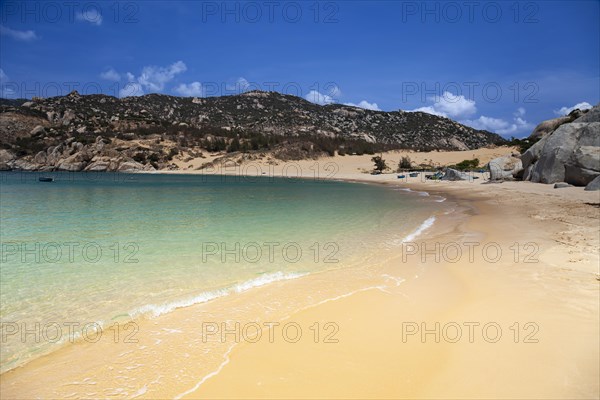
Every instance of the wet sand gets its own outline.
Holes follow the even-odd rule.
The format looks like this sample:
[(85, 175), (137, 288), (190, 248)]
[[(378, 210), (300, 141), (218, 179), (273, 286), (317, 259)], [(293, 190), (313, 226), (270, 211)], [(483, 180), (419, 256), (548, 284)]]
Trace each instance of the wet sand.
[[(189, 397), (216, 398), (521, 398), (593, 398), (598, 396), (598, 283), (593, 269), (571, 268), (559, 261), (566, 249), (547, 238), (547, 223), (538, 221), (524, 224), (508, 209), (500, 209), (489, 200), (475, 203), (476, 213), (457, 229), (442, 235), (430, 235), (425, 242), (430, 249), (435, 241), (444, 244), (466, 242), (497, 243), (507, 254), (496, 263), (485, 259), (482, 253), (476, 252), (472, 261), (465, 254), (456, 262), (436, 262), (433, 255), (429, 255), (418, 275), (408, 279), (397, 287), (383, 291), (371, 290), (311, 308), (289, 318), (303, 325), (313, 321), (335, 321), (339, 328), (339, 343), (329, 344), (304, 342), (300, 344), (283, 342), (242, 345), (230, 355), (230, 362)], [(539, 262), (526, 263), (523, 254), (516, 263), (509, 248), (515, 243), (537, 243), (540, 251), (531, 259)], [(389, 273), (403, 265), (398, 260), (387, 265)]]

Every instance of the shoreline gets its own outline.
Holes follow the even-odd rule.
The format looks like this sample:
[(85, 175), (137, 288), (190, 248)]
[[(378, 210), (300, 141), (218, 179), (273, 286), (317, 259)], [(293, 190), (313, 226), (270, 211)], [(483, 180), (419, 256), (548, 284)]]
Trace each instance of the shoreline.
[[(195, 295), (193, 299), (189, 298), (183, 298), (170, 303), (156, 303), (143, 305), (127, 313), (121, 314), (111, 320), (98, 320), (93, 323), (98, 325), (103, 329), (109, 327), (111, 322), (116, 320), (119, 316), (123, 317), (129, 315), (125, 320), (118, 320), (125, 323), (158, 318), (164, 314), (217, 300), (228, 295), (233, 295), (270, 285), (290, 280), (298, 279), (308, 275), (314, 276), (319, 274), (336, 272), (343, 268), (355, 269), (355, 266), (328, 269), (320, 271), (313, 271), (309, 273), (277, 272), (267, 272), (249, 280), (241, 281), (233, 285), (201, 292)], [(84, 339), (80, 336), (74, 338), (70, 337), (60, 342), (61, 346), (50, 351), (49, 353), (40, 355), (43, 357), (52, 356), (54, 352), (63, 350), (63, 345), (76, 344), (84, 344)], [(35, 362), (36, 359), (26, 361), (24, 365), (18, 365), (2, 372), (2, 375), (10, 373), (21, 368), (26, 368), (29, 362)], [(366, 182), (336, 180), (336, 181), (348, 183), (362, 183), (373, 184)], [(422, 224), (414, 228), (420, 232), (423, 229)], [(417, 196), (417, 193), (406, 193), (407, 196)], [(36, 172), (23, 172), (26, 174), (36, 175)], [(164, 307), (168, 308), (165, 311), (156, 309)], [(416, 230), (412, 230), (409, 234), (414, 235)], [(145, 175), (148, 173), (140, 173)]]
[[(444, 278), (455, 278), (463, 285), (474, 287), (484, 285), (493, 290), (495, 283), (489, 283), (491, 273), (500, 274), (506, 290), (513, 286), (532, 286), (539, 291), (532, 299), (517, 293), (502, 294), (504, 300), (514, 302), (515, 309), (496, 307), (496, 312), (502, 320), (511, 320), (513, 325), (503, 324), (505, 331), (519, 321), (514, 316), (526, 315), (522, 324), (534, 315), (549, 328), (552, 345), (546, 344), (541, 351), (534, 348), (523, 356), (515, 343), (504, 344), (503, 350), (513, 355), (515, 359), (503, 360), (505, 371), (494, 369), (495, 384), (486, 381), (485, 373), (479, 375), (480, 381), (472, 382), (460, 382), (461, 378), (473, 373), (468, 363), (482, 364), (477, 358), (480, 351), (487, 354), (498, 355), (496, 351), (484, 348), (491, 343), (474, 343), (475, 351), (464, 346), (464, 356), (456, 354), (446, 345), (437, 346), (430, 343), (420, 343), (424, 348), (431, 347), (418, 354), (412, 354), (410, 350), (395, 348), (399, 358), (408, 357), (410, 361), (404, 365), (407, 375), (416, 365), (422, 368), (418, 381), (423, 383), (415, 389), (413, 381), (406, 381), (407, 386), (397, 386), (388, 391), (379, 389), (398, 380), (396, 364), (387, 362), (388, 369), (370, 363), (370, 354), (363, 354), (361, 361), (370, 366), (359, 370), (364, 374), (371, 367), (377, 370), (377, 375), (371, 374), (367, 380), (363, 375), (345, 375), (343, 379), (335, 382), (319, 380), (319, 374), (327, 376), (328, 370), (316, 367), (331, 361), (306, 346), (295, 348), (283, 345), (268, 347), (252, 348), (247, 345), (245, 349), (240, 349), (235, 363), (228, 364), (219, 374), (206, 382), (195, 394), (199, 396), (222, 398), (235, 398), (241, 396), (273, 398), (295, 398), (300, 397), (317, 398), (324, 392), (325, 396), (354, 398), (369, 397), (392, 398), (437, 398), (451, 396), (467, 398), (492, 398), (498, 396), (536, 398), (585, 398), (597, 396), (600, 388), (597, 381), (599, 352), (595, 339), (598, 335), (598, 286), (597, 282), (598, 248), (597, 242), (592, 243), (592, 252), (584, 255), (589, 257), (582, 268), (563, 268), (560, 264), (572, 251), (565, 247), (574, 244), (558, 242), (555, 238), (569, 222), (553, 219), (555, 215), (540, 216), (520, 211), (506, 218), (494, 214), (499, 204), (506, 210), (515, 192), (541, 199), (554, 194), (558, 203), (566, 201), (585, 207), (585, 199), (596, 200), (597, 194), (583, 193), (583, 188), (572, 188), (571, 192), (555, 193), (546, 184), (544, 189), (535, 184), (525, 183), (525, 191), (516, 181), (505, 186), (494, 185), (492, 190), (486, 189), (492, 185), (482, 186), (466, 194), (461, 190), (471, 183), (463, 182), (424, 182), (407, 185), (412, 190), (425, 190), (431, 194), (442, 195), (459, 204), (468, 206), (461, 224), (466, 229), (460, 233), (468, 237), (479, 234), (486, 240), (493, 239), (508, 246), (514, 238), (512, 233), (500, 235), (490, 232), (491, 223), (499, 225), (514, 224), (520, 218), (531, 219), (533, 224), (544, 225), (544, 229), (530, 228), (529, 235), (519, 235), (527, 240), (538, 240), (537, 244), (544, 248), (539, 254), (541, 263), (548, 263), (545, 271), (535, 271), (536, 267), (543, 269), (539, 263), (533, 264), (534, 270), (516, 271), (512, 270), (517, 264), (506, 262), (491, 266), (488, 271), (478, 271), (481, 276), (476, 279), (464, 270), (465, 265), (449, 263), (443, 266), (450, 271), (451, 275), (444, 274)], [(260, 357), (276, 357), (295, 360), (306, 360), (305, 351), (313, 358), (311, 364), (303, 364), (304, 368), (316, 368), (319, 372), (304, 374), (303, 379), (283, 385), (271, 379), (267, 387), (259, 387), (255, 383), (273, 375), (277, 376), (278, 370), (294, 370), (293, 362), (281, 363), (274, 367), (261, 363), (250, 366), (249, 362)], [(586, 316), (592, 319), (591, 324), (567, 315), (558, 317), (562, 322), (554, 322), (556, 309), (539, 303), (539, 297), (545, 296), (547, 291), (553, 293), (553, 289), (565, 296), (570, 295), (572, 304), (587, 310)], [(396, 302), (363, 293), (361, 302), (343, 298), (330, 313), (336, 315), (350, 309), (355, 310), (361, 304), (379, 305), (375, 309), (384, 309)], [(479, 294), (471, 297), (453, 311), (460, 316), (462, 310), (475, 308), (479, 316), (496, 314), (489, 309), (496, 306), (496, 300), (480, 307), (472, 305), (485, 290), (471, 289)], [(401, 328), (389, 319), (379, 319), (371, 315), (373, 309), (368, 309), (358, 316), (354, 315), (346, 323), (358, 330), (360, 325), (352, 324), (351, 319), (362, 319), (363, 323), (369, 320), (371, 325), (388, 324), (393, 332)], [(556, 364), (549, 366), (536, 360), (532, 363), (531, 357), (547, 360), (546, 352), (555, 352), (559, 344), (572, 350), (575, 355), (565, 360), (555, 359)], [(560, 380), (570, 380), (563, 376), (562, 364), (585, 366), (576, 384), (563, 385)], [(421, 241), (429, 242), (444, 238), (454, 240), (461, 235), (454, 231), (441, 233), (438, 228), (422, 236)], [(583, 284), (587, 291), (586, 295), (574, 300), (568, 289), (562, 286), (565, 280)], [(455, 356), (455, 360), (446, 362), (446, 368), (440, 369), (432, 365), (439, 357), (436, 353), (441, 348)], [(523, 305), (511, 299), (512, 295), (520, 296), (536, 304), (534, 311), (518, 310)], [(325, 312), (324, 306), (321, 312), (313, 310), (300, 317), (312, 321)], [(390, 351), (389, 347), (379, 348), (375, 341), (369, 341), (368, 347), (375, 348), (377, 353)], [(586, 214), (581, 224), (594, 232), (595, 226), (593, 221), (585, 220)], [(532, 378), (528, 369), (533, 366), (537, 369), (534, 383), (524, 377)], [(422, 301), (427, 302), (419, 292), (424, 288), (417, 286), (417, 290), (411, 291), (412, 295), (418, 296)], [(351, 360), (342, 358), (335, 361), (332, 365), (343, 365)], [(240, 386), (232, 389), (226, 384), (234, 379)], [(424, 315), (431, 315), (420, 310), (410, 315), (418, 315), (422, 321)], [(302, 381), (311, 383), (318, 382), (316, 387), (306, 388)], [(572, 338), (579, 332), (581, 343), (573, 343)], [(554, 298), (555, 306), (561, 307), (562, 298)], [(569, 259), (570, 263), (582, 263), (583, 259)], [(535, 276), (545, 272), (549, 275), (546, 283), (544, 277)], [(428, 361), (423, 366), (419, 359), (425, 355)], [(560, 222), (562, 226), (553, 225), (551, 229), (546, 230), (552, 222)], [(358, 334), (348, 340), (361, 341)], [(384, 335), (384, 343), (389, 344), (389, 335)], [(536, 211), (542, 211), (543, 204), (537, 204)], [(368, 177), (361, 182), (374, 183)], [(489, 365), (479, 365), (485, 372)], [(540, 328), (541, 323), (527, 326)], [(564, 334), (564, 330), (572, 332), (573, 336)], [(471, 314), (462, 321), (471, 321)], [(379, 183), (395, 184), (390, 180)], [(370, 383), (366, 386), (361, 384), (362, 380)], [(378, 357), (379, 362), (389, 360)], [(500, 361), (497, 356), (492, 358), (496, 361)], [(409, 290), (406, 286), (400, 285), (405, 290)], [(234, 352), (230, 358), (237, 357)], [(571, 329), (564, 329), (566, 324)], [(518, 360), (525, 365), (520, 366)], [(444, 280), (442, 284), (449, 284)], [(549, 379), (546, 375), (554, 377)]]
[[(493, 286), (488, 282), (490, 273), (498, 273), (496, 265), (484, 272), (479, 271), (476, 277), (470, 276), (456, 267), (462, 263), (451, 265), (440, 263), (430, 263), (411, 269), (411, 273), (417, 271), (421, 278), (409, 279), (405, 277), (398, 277), (394, 263), (386, 260), (380, 270), (376, 269), (380, 273), (385, 272), (389, 276), (397, 280), (392, 286), (382, 290), (367, 280), (363, 274), (354, 284), (364, 285), (346, 295), (335, 297), (301, 310), (297, 310), (287, 317), (282, 316), (278, 318), (288, 319), (292, 318), (301, 321), (310, 321), (321, 319), (325, 316), (338, 315), (346, 315), (348, 310), (358, 307), (356, 299), (361, 298), (360, 304), (375, 304), (377, 309), (388, 309), (390, 305), (406, 307), (415, 315), (436, 315), (431, 311), (435, 309), (430, 300), (425, 298), (419, 292), (426, 291), (431, 286), (441, 290), (444, 299), (455, 299), (456, 303), (454, 307), (448, 308), (457, 312), (461, 309), (472, 307), (473, 302), (477, 303), (479, 297), (474, 295), (472, 298), (459, 300), (460, 288), (482, 285)], [(349, 182), (371, 184), (375, 183), (407, 188), (413, 191), (426, 191), (432, 196), (438, 195), (445, 197), (448, 204), (457, 203), (462, 209), (461, 214), (451, 215), (445, 215), (437, 220), (433, 228), (425, 230), (417, 240), (426, 243), (455, 240), (460, 237), (477, 238), (482, 241), (492, 239), (507, 242), (507, 234), (490, 233), (489, 227), (508, 222), (517, 222), (518, 217), (532, 218), (536, 224), (549, 225), (543, 218), (534, 218), (520, 211), (518, 216), (512, 215), (508, 218), (502, 218), (494, 215), (493, 207), (498, 206), (508, 208), (507, 203), (512, 202), (515, 191), (525, 197), (539, 197), (539, 191), (542, 197), (548, 197), (548, 190), (540, 190), (541, 188), (518, 187), (512, 182), (505, 186), (501, 185), (487, 185), (483, 187), (478, 187), (479, 183), (467, 182), (413, 182), (403, 183), (393, 179), (396, 175), (356, 176), (359, 174), (350, 174), (346, 173), (343, 177), (334, 179)], [(276, 375), (278, 371), (271, 370), (267, 362), (254, 365), (248, 370), (247, 360), (254, 360), (256, 356), (280, 354), (286, 354), (283, 358), (294, 359), (301, 358), (304, 362), (308, 362), (305, 357), (299, 357), (304, 353), (311, 354), (318, 359), (319, 355), (313, 349), (318, 347), (322, 351), (322, 347), (306, 344), (302, 344), (295, 347), (286, 346), (287, 343), (259, 343), (258, 346), (253, 346), (248, 343), (239, 343), (224, 352), (226, 356), (224, 360), (214, 360), (214, 368), (205, 374), (201, 385), (194, 391), (194, 384), (187, 389), (188, 393), (185, 398), (191, 398), (195, 396), (222, 397), (236, 397), (253, 395), (262, 397), (268, 395), (275, 397), (295, 397), (291, 395), (300, 393), (306, 397), (318, 397), (317, 393), (333, 394), (338, 393), (349, 396), (356, 392), (356, 396), (403, 397), (435, 397), (443, 392), (437, 392), (433, 389), (423, 391), (425, 386), (418, 386), (421, 391), (405, 391), (406, 387), (396, 387), (390, 392), (375, 392), (367, 390), (364, 386), (359, 385), (362, 391), (345, 392), (343, 386), (337, 386), (335, 382), (321, 382), (321, 386), (315, 386), (315, 392), (307, 391), (304, 385), (281, 385), (276, 382), (271, 382), (259, 388), (252, 386), (252, 382), (257, 382), (256, 376), (266, 379), (272, 374)], [(256, 288), (240, 294), (238, 301), (248, 298), (255, 302), (256, 297), (265, 296), (265, 292), (270, 291), (280, 292), (283, 298), (287, 299), (289, 286), (308, 292), (313, 285), (306, 282), (319, 282), (319, 277), (313, 275), (331, 274), (332, 270), (321, 273), (295, 279), (288, 282), (274, 282), (264, 286)], [(450, 359), (455, 361), (454, 369), (449, 367), (441, 371), (437, 366), (434, 373), (428, 370), (418, 377), (421, 382), (429, 382), (446, 379), (461, 370), (465, 356), (456, 356)], [(546, 230), (532, 230), (532, 238), (544, 243), (547, 248), (542, 254), (550, 253), (549, 259), (557, 256), (564, 257), (567, 251), (563, 249), (552, 249), (553, 237), (559, 229), (554, 225), (554, 230), (550, 232)], [(571, 202), (580, 207), (587, 197), (594, 200), (593, 193), (586, 194), (576, 193), (577, 188), (569, 188), (561, 193), (555, 193), (560, 196), (568, 195), (553, 201)], [(365, 323), (369, 321), (379, 324), (390, 324), (396, 329), (400, 327), (393, 322), (394, 318), (379, 319), (372, 315), (372, 309), (363, 310), (359, 307), (360, 312), (353, 317)], [(435, 354), (440, 349), (425, 343), (423, 353), (409, 354), (407, 359), (411, 360), (410, 364), (425, 367), (419, 360), (417, 356), (427, 355), (427, 359), (433, 362), (436, 358)], [(181, 318), (177, 315), (184, 311), (190, 311), (191, 308), (202, 309), (206, 303), (191, 306), (159, 317), (165, 326), (174, 325), (181, 322)], [(592, 248), (595, 252), (590, 253), (586, 263), (584, 263), (584, 268), (576, 269), (572, 278), (583, 279), (577, 273), (589, 276), (590, 271), (589, 266), (598, 260), (598, 249), (597, 244), (591, 243)], [(178, 388), (167, 385), (160, 392), (148, 391), (148, 387), (140, 396), (147, 397), (176, 396)], [(49, 360), (55, 357), (51, 354), (38, 363), (33, 369), (48, 370), (45, 374), (53, 374), (48, 369), (53, 367)], [(417, 307), (413, 305), (409, 307), (403, 302), (406, 296), (418, 298), (424, 305)], [(381, 376), (372, 378), (376, 380), (380, 379), (382, 384), (393, 382), (393, 377), (378, 369)], [(228, 384), (233, 379), (246, 383), (240, 387), (238, 392), (232, 391)], [(22, 380), (7, 376), (16, 369), (2, 374), (2, 379), (11, 378), (7, 381), (15, 383)], [(346, 340), (356, 345), (360, 335), (346, 335)], [(514, 284), (513, 278), (504, 271), (501, 275), (502, 280)], [(343, 365), (348, 361), (335, 352), (337, 358), (334, 365)], [(598, 389), (591, 383), (584, 395), (598, 393)], [(464, 395), (465, 387), (457, 388), (453, 394), (457, 396)], [(64, 352), (70, 358), (77, 356), (74, 349), (69, 349)], [(157, 325), (157, 321), (151, 319), (143, 322), (147, 326)], [(377, 344), (371, 341), (367, 344), (363, 343), (365, 347), (380, 348)], [(333, 271), (334, 276), (348, 280), (340, 271)], [(564, 273), (568, 276), (573, 272), (559, 272), (557, 278), (565, 279)], [(319, 363), (312, 360), (303, 366), (310, 368)], [(405, 356), (406, 348), (397, 348), (394, 350)], [(592, 290), (591, 298), (598, 295), (597, 284), (592, 282), (591, 286), (596, 285), (595, 294)], [(473, 351), (466, 346), (464, 354), (472, 356)], [(382, 340), (385, 344), (392, 338), (383, 334)], [(9, 395), (8, 384), (4, 384), (2, 391)], [(496, 392), (511, 394), (502, 388), (496, 388)], [(182, 319), (190, 319), (195, 313), (186, 312), (187, 316)], [(597, 357), (599, 348), (595, 347), (591, 353)], [(588, 324), (584, 324), (587, 330), (597, 334)], [(294, 368), (290, 364), (278, 365), (282, 368)], [(589, 228), (590, 220), (579, 221)], [(444, 355), (449, 352), (448, 346), (442, 346)], [(181, 354), (180, 347), (173, 348), (175, 354)], [(102, 351), (94, 347), (94, 354), (101, 355)], [(590, 298), (589, 293), (579, 299), (583, 301)], [(357, 327), (353, 322), (344, 320), (347, 325)], [(573, 397), (578, 397), (576, 393), (562, 392)], [(473, 397), (481, 396), (483, 392), (474, 392)], [(487, 350), (480, 345), (476, 346), (478, 351)], [(80, 374), (83, 380), (85, 375), (72, 370), (71, 373)], [(549, 396), (552, 392), (548, 390), (542, 397)], [(337, 383), (344, 381), (349, 385), (348, 379), (340, 379)], [(32, 369), (25, 366), (20, 372)], [(464, 231), (456, 231), (457, 227), (463, 227)], [(503, 309), (497, 311), (501, 314), (508, 311)], [(528, 270), (528, 274), (520, 277), (530, 279)], [(357, 371), (344, 371), (348, 374), (352, 374)], [(464, 188), (474, 188), (465, 193)], [(357, 389), (356, 384), (351, 384), (352, 389)], [(180, 396), (187, 391), (179, 391)], [(535, 393), (531, 393), (529, 397), (535, 397)], [(29, 388), (34, 390), (30, 393), (36, 393), (35, 388)], [(27, 371), (22, 378), (27, 378)], [(36, 389), (43, 390), (43, 385)], [(525, 183), (531, 185), (541, 185), (539, 184)], [(482, 225), (479, 220), (486, 221)], [(211, 373), (217, 370), (220, 371), (215, 374)], [(308, 180), (313, 177), (303, 177)], [(511, 351), (508, 346), (505, 351)], [(540, 205), (535, 203), (534, 208)], [(505, 262), (505, 267), (510, 268)], [(546, 313), (550, 310), (543, 309)], [(188, 355), (193, 358), (193, 353)], [(100, 364), (95, 367), (100, 369)], [(191, 172), (183, 172), (184, 175)], [(553, 280), (552, 285), (557, 284)], [(482, 311), (478, 310), (478, 316)], [(312, 375), (312, 379), (318, 378)], [(355, 382), (352, 378), (349, 382)], [(361, 368), (356, 369), (364, 372)], [(518, 395), (517, 391), (512, 393)], [(454, 221), (450, 222), (454, 216)], [(576, 263), (581, 264), (581, 260)], [(364, 361), (369, 361), (367, 357)], [(430, 368), (432, 364), (427, 364)], [(254, 381), (250, 376), (254, 376)], [(57, 384), (59, 379), (55, 379)], [(161, 358), (165, 357), (164, 353)], [(32, 363), (36, 363), (35, 359)]]

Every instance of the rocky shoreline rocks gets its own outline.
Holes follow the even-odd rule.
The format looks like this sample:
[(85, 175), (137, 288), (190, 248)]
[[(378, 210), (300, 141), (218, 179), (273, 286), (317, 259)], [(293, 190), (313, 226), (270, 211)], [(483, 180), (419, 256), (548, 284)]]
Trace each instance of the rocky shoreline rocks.
[(563, 183), (575, 186), (586, 186), (586, 190), (597, 190), (600, 180), (600, 104), (589, 110), (574, 110), (568, 116), (543, 122), (536, 127), (529, 138), (539, 140), (522, 154), (498, 158), (491, 161), (488, 166), (492, 181), (513, 180), (522, 180), (546, 184)]

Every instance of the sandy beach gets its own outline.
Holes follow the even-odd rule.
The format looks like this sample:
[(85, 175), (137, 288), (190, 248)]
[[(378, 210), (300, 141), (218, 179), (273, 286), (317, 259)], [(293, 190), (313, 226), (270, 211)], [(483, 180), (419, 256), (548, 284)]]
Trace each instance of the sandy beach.
[[(552, 186), (519, 181), (485, 185), (485, 174), (474, 174), (480, 179), (458, 182), (426, 181), (423, 176), (398, 180), (396, 173), (369, 175), (372, 155), (327, 158), (286, 163), (262, 160), (205, 171), (190, 169), (182, 173), (303, 177), (307, 179), (334, 179), (392, 185), (444, 198), (450, 211), (436, 216), (435, 223), (395, 250), (374, 257), (371, 264), (348, 270), (335, 270), (271, 284), (217, 300), (180, 309), (153, 319), (138, 320), (138, 343), (126, 343), (105, 337), (95, 343), (78, 342), (2, 375), (1, 398), (63, 397), (177, 398), (599, 398), (599, 334), (600, 194), (573, 187), (553, 190)], [(393, 169), (404, 154), (410, 156), (413, 162), (443, 165), (477, 157), (482, 164), (499, 155), (511, 154), (508, 147), (461, 152), (385, 153), (383, 157)], [(180, 163), (197, 167), (211, 158), (207, 158)], [(124, 375), (136, 377), (124, 384)]]
[[(481, 179), (465, 182), (425, 181), (422, 174), (399, 185), (447, 197), (463, 207), (461, 220), (443, 221), (418, 241), (428, 249), (459, 244), (463, 255), (447, 255), (439, 260), (422, 248), (404, 261), (420, 262), (426, 267), (418, 277), (404, 282), (395, 290), (370, 290), (313, 308), (289, 318), (304, 321), (336, 319), (340, 326), (340, 342), (334, 346), (300, 345), (285, 343), (243, 347), (231, 356), (232, 362), (218, 375), (208, 381), (198, 393), (207, 397), (319, 397), (323, 395), (340, 398), (454, 398), (559, 398), (572, 397), (593, 398), (598, 396), (598, 306), (599, 194), (578, 188), (553, 189), (553, 185), (512, 182), (485, 184), (484, 174), (473, 174)], [(448, 164), (476, 156), (484, 163), (499, 155), (510, 154), (510, 149), (500, 148), (469, 152), (428, 153), (390, 153), (383, 155), (390, 165), (396, 165), (401, 157), (407, 155), (417, 162)], [(371, 168), (370, 156), (334, 158), (340, 179), (397, 184), (396, 174), (366, 175), (360, 172)], [(475, 250), (470, 260), (465, 242), (501, 249), (502, 258)], [(469, 322), (480, 328), (488, 324), (502, 331), (498, 340), (474, 329), (469, 337)], [(418, 333), (405, 339), (401, 335), (415, 326), (418, 322)], [(386, 264), (390, 273), (397, 269), (399, 259)], [(260, 359), (279, 360), (274, 363), (256, 363)], [(304, 170), (310, 168), (310, 163), (300, 163)], [(433, 332), (419, 336), (425, 328)]]
[(600, 400), (600, 1), (554, 1), (134, 1), (65, 2), (24, 0), (0, 2), (0, 369), (0, 400), (63, 399), (201, 399), (344, 400), (349, 399)]

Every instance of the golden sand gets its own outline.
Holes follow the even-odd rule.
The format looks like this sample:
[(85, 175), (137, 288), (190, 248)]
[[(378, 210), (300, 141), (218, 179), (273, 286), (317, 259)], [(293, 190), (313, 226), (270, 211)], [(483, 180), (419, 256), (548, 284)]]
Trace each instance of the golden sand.
[[(374, 256), (372, 264), (349, 270), (331, 271), (273, 284), (166, 314), (156, 318), (138, 321), (137, 343), (125, 343), (107, 334), (97, 343), (79, 342), (1, 375), (0, 398), (298, 398), (598, 398), (599, 392), (599, 248), (600, 194), (576, 188), (554, 190), (551, 186), (524, 182), (483, 185), (482, 180), (467, 182), (424, 182), (419, 177), (400, 184), (395, 174), (372, 176), (360, 172), (371, 167), (370, 157), (345, 157), (333, 159), (338, 166), (334, 179), (358, 180), (406, 186), (447, 197), (448, 205), (455, 204), (455, 213), (439, 216), (434, 226), (414, 241), (427, 249), (446, 248), (446, 259), (434, 259), (442, 250), (426, 254), (406, 246)], [(207, 328), (231, 328), (228, 335), (210, 334)], [(473, 152), (449, 155), (457, 162), (471, 157)], [(286, 164), (271, 166), (274, 173), (282, 173)], [(464, 252), (460, 258), (450, 251), (457, 246)], [(397, 162), (401, 152), (384, 155)], [(313, 161), (299, 162), (305, 172)], [(501, 248), (502, 255), (497, 261), (493, 249)], [(331, 159), (317, 160), (322, 166)], [(258, 341), (256, 326), (262, 327)], [(469, 246), (475, 249), (470, 258)]]

